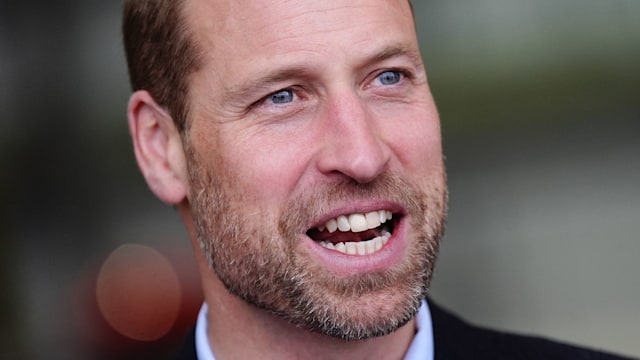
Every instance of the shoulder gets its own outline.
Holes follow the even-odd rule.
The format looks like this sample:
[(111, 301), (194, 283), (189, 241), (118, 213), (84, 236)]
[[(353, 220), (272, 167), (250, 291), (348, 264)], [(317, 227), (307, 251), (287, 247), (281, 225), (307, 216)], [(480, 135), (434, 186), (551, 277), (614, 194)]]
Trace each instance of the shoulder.
[(445, 359), (449, 360), (462, 359), (508, 359), (512, 360), (525, 359), (535, 360), (540, 359), (602, 360), (631, 359), (584, 348), (569, 345), (538, 337), (526, 336), (492, 330), (472, 325), (443, 309), (429, 299), (429, 306), (433, 324), (435, 360)]

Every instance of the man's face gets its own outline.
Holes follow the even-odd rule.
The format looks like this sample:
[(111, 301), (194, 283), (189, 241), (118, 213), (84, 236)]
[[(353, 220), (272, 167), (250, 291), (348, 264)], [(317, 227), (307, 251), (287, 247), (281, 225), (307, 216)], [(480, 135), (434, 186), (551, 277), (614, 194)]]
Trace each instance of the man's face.
[(188, 129), (183, 138), (189, 175), (189, 200), (199, 238), (215, 272), (229, 290), (246, 301), (310, 330), (347, 339), (358, 339), (387, 334), (412, 319), (428, 286), (445, 217), (446, 187), (441, 150), (439, 121), (419, 54), (411, 12), (407, 0), (373, 0), (283, 1), (235, 0), (221, 4), (200, 0), (187, 3), (186, 20), (205, 55), (205, 66), (191, 77)]

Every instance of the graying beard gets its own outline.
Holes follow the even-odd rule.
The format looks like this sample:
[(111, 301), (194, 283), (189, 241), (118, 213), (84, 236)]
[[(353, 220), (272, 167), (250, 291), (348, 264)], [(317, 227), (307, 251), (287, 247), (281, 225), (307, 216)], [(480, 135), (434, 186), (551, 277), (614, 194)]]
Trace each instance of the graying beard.
[[(407, 296), (403, 310), (393, 318), (376, 323), (371, 318), (364, 321), (349, 321), (344, 313), (340, 314), (316, 298), (302, 295), (311, 292), (305, 282), (310, 276), (306, 270), (295, 278), (286, 277), (297, 267), (289, 263), (273, 263), (258, 254), (249, 254), (239, 259), (226, 259), (226, 263), (215, 263), (216, 257), (220, 260), (225, 251), (218, 250), (221, 243), (214, 235), (227, 237), (227, 243), (239, 245), (250, 240), (240, 237), (243, 219), (231, 219), (226, 216), (213, 217), (214, 214), (226, 214), (236, 209), (231, 209), (225, 187), (220, 180), (206, 174), (204, 180), (198, 170), (189, 172), (191, 185), (198, 185), (199, 192), (194, 195), (194, 218), (198, 239), (209, 264), (229, 291), (245, 301), (287, 320), (295, 325), (309, 330), (345, 340), (359, 340), (389, 334), (404, 325), (414, 317), (428, 288), (437, 251), (439, 239), (444, 227), (443, 219), (431, 227), (437, 234), (427, 234), (428, 239), (421, 242), (422, 246), (430, 248), (418, 250), (418, 254), (428, 254), (428, 259), (411, 259), (408, 264), (420, 263), (421, 274), (416, 279), (420, 279), (419, 283), (406, 283)], [(291, 224), (309, 223), (305, 218), (278, 224), (282, 239), (298, 230), (290, 228)], [(385, 284), (371, 284), (372, 279), (381, 279), (369, 276), (368, 281), (361, 281), (360, 285), (350, 290), (366, 292), (372, 287), (376, 288)], [(247, 263), (249, 269), (271, 267), (267, 274), (237, 273)], [(446, 189), (443, 199), (436, 200), (429, 214), (440, 213), (446, 205)], [(425, 213), (426, 199), (411, 199), (413, 203), (407, 205), (419, 208), (419, 213)], [(274, 289), (273, 282), (283, 284), (283, 279), (273, 279), (277, 275), (285, 276), (284, 288)], [(369, 192), (366, 187), (359, 186), (360, 195), (367, 196)], [(269, 239), (258, 239), (256, 234), (248, 234), (253, 236), (254, 241), (259, 240), (266, 244)], [(306, 269), (298, 263), (297, 270)], [(215, 227), (223, 231), (210, 232)], [(347, 192), (339, 191), (337, 197)], [(213, 224), (214, 219), (222, 223)], [(225, 276), (235, 273), (236, 277)], [(233, 199), (237, 203), (240, 199)], [(285, 254), (290, 257), (294, 254)]]

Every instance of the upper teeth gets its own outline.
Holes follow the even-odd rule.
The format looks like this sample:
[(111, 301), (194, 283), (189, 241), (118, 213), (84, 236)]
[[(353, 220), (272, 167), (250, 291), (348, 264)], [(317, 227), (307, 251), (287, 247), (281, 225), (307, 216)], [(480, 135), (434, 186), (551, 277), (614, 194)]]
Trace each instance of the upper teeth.
[(387, 221), (392, 219), (392, 213), (388, 210), (379, 210), (364, 214), (358, 213), (347, 215), (342, 215), (328, 221), (324, 225), (317, 228), (320, 232), (326, 230), (331, 233), (335, 232), (336, 230), (340, 230), (342, 232), (362, 232), (367, 230), (376, 228)]

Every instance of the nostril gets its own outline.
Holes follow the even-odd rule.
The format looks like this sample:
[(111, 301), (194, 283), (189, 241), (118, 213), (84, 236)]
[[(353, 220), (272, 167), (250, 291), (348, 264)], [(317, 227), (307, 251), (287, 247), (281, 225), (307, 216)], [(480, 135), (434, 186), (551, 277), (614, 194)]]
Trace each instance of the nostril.
[(353, 180), (357, 183), (368, 183), (374, 180), (387, 170), (390, 157), (390, 151), (385, 144), (375, 139), (350, 139), (346, 140), (342, 139), (332, 139), (327, 141), (316, 159), (316, 165), (319, 171), (324, 174), (339, 173)]
[(387, 163), (387, 159), (378, 147), (378, 153), (371, 151), (363, 152), (360, 157), (353, 159), (348, 169), (346, 174), (359, 183), (369, 183), (379, 176), (386, 169)]

